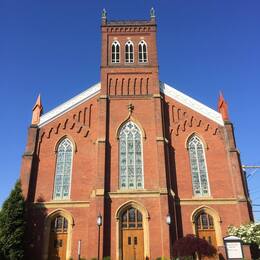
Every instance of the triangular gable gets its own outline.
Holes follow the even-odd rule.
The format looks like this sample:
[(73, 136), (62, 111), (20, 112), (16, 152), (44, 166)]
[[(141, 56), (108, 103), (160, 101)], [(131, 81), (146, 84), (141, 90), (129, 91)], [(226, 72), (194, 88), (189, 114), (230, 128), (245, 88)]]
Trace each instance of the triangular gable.
[(101, 86), (100, 82), (99, 82), (76, 96), (67, 101), (48, 112), (40, 117), (40, 121), (38, 125), (40, 127), (44, 126), (45, 125), (60, 116), (67, 112), (86, 101), (87, 100), (98, 94), (101, 88)]
[(199, 113), (217, 123), (222, 126), (224, 126), (224, 123), (221, 114), (205, 105), (183, 93), (168, 85), (166, 83), (160, 82), (160, 88), (161, 92), (175, 100), (180, 103)]
[[(196, 100), (188, 96), (163, 82), (160, 82), (160, 88), (161, 92), (182, 104), (201, 114), (206, 117), (223, 126), (224, 124), (221, 114)], [(81, 93), (53, 109), (40, 117), (40, 122), (37, 126), (41, 127), (45, 125), (60, 116), (86, 101), (99, 93), (101, 88), (101, 83), (99, 82)]]

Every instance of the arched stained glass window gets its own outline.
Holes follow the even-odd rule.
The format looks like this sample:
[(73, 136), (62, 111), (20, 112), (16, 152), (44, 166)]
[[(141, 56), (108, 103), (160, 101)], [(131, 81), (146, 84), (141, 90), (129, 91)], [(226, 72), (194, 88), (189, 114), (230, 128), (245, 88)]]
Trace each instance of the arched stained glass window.
[(54, 191), (54, 199), (65, 199), (69, 198), (70, 189), (71, 181), (72, 161), (73, 153), (73, 146), (71, 142), (67, 137), (66, 139), (62, 140), (58, 147), (57, 153), (56, 166), (55, 180)]
[(139, 55), (138, 53), (139, 61), (141, 63), (146, 63), (148, 60), (147, 47), (147, 43), (146, 45), (145, 41), (142, 40), (140, 43), (139, 41), (138, 50)]
[(119, 147), (120, 153), (120, 189), (142, 189), (144, 185), (143, 184), (143, 168), (142, 147), (141, 132), (137, 125), (130, 121), (121, 128), (119, 136), (120, 144), (119, 142), (120, 149)]
[(119, 63), (120, 61), (120, 45), (118, 41), (114, 41), (112, 44), (112, 63)]
[(196, 136), (194, 135), (188, 142), (188, 147), (190, 160), (192, 179), (193, 188), (193, 192), (195, 196), (209, 196), (209, 190), (208, 177), (206, 163), (205, 157), (204, 148), (202, 141)]
[(134, 48), (133, 44), (130, 40), (126, 42), (125, 47), (125, 62), (128, 63), (133, 63), (134, 61)]
[(143, 227), (143, 219), (142, 215), (140, 211), (132, 207), (128, 209), (123, 213), (123, 214), (121, 218), (121, 227), (124, 229), (135, 229), (139, 228), (142, 229)]

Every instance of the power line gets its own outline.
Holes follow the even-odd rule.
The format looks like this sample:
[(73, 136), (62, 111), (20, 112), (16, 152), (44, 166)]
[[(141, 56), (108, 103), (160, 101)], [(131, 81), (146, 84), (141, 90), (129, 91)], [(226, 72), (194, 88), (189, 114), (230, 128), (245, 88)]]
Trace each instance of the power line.
[(260, 169), (260, 166), (256, 165), (251, 166), (249, 165), (242, 165), (242, 168), (247, 169)]

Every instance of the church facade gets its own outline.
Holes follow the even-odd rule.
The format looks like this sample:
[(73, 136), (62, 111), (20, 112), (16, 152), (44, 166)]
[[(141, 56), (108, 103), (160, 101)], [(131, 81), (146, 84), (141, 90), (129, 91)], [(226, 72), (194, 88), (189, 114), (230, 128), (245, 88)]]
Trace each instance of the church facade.
[(150, 21), (107, 21), (105, 10), (102, 15), (101, 33), (102, 37), (100, 82), (43, 115), (40, 96), (33, 109), (32, 122), (28, 131), (28, 140), (21, 167), (21, 181), (28, 208), (28, 223), (26, 259), (78, 259), (79, 255), (86, 259), (109, 257), (114, 260), (140, 259), (153, 259), (164, 256), (169, 258), (173, 253), (173, 242), (188, 234), (194, 234), (209, 241), (225, 257), (223, 239), (227, 234), (227, 227), (232, 224), (237, 226), (252, 220), (252, 215), (244, 177), (234, 135), (233, 126), (229, 120), (227, 104), (221, 94), (217, 112), (159, 80), (158, 71), (155, 16), (152, 9)]

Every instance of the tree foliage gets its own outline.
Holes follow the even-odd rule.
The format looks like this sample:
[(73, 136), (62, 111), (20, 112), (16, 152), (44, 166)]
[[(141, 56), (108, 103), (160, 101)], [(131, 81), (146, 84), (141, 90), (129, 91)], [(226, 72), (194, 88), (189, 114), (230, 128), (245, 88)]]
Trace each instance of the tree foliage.
[(18, 260), (23, 259), (24, 255), (24, 243), (23, 245), (25, 230), (25, 202), (22, 193), (20, 180), (15, 185), (9, 196), (3, 204), (3, 206), (0, 212), (0, 255), (3, 259), (10, 260)]
[(228, 228), (228, 234), (231, 235), (239, 237), (244, 243), (251, 244), (255, 244), (260, 245), (260, 223), (250, 223), (248, 224), (238, 226), (240, 227), (230, 226)]
[(174, 257), (178, 257), (180, 259), (185, 259), (185, 257), (197, 255), (200, 259), (202, 255), (203, 256), (213, 256), (217, 253), (216, 249), (205, 240), (197, 237), (195, 235), (189, 234), (184, 237), (180, 239), (175, 242), (173, 247)]

